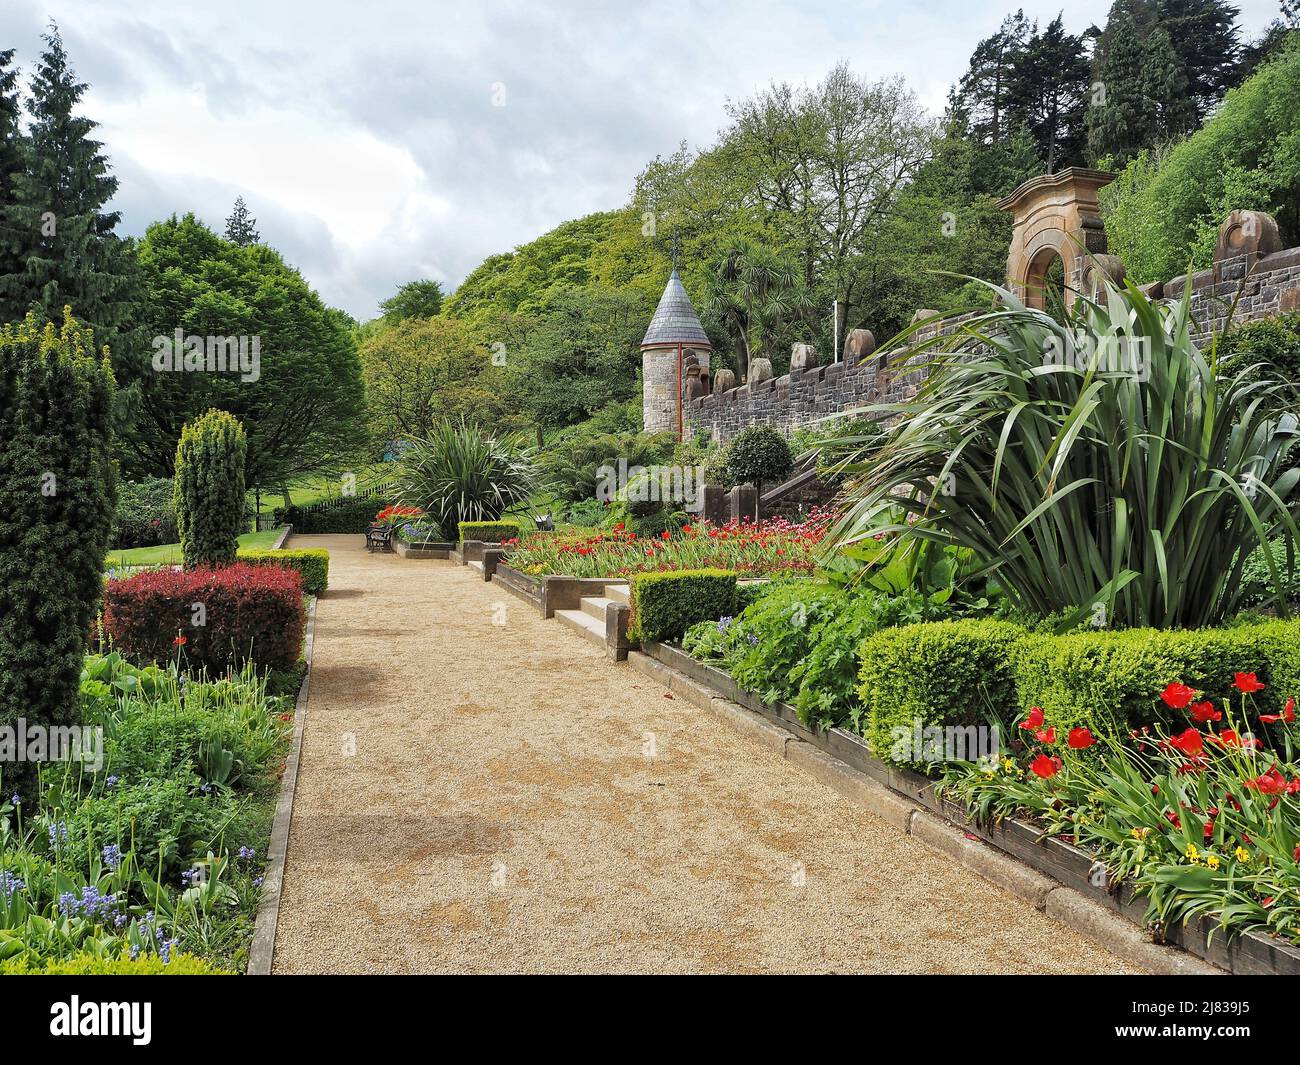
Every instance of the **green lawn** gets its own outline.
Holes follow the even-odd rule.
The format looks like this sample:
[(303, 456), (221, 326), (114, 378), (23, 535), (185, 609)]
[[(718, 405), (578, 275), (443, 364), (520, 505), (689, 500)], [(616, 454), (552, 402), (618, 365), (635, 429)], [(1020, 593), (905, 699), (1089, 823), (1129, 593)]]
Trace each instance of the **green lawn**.
[[(298, 479), (288, 486), (294, 505), (305, 506), (324, 500), (340, 498), (343, 483), (338, 475), (311, 475)], [(377, 463), (358, 466), (354, 471), (356, 475), (356, 487), (361, 490), (378, 481), (385, 480), (392, 476), (395, 467), (393, 463)], [(262, 509), (265, 514), (277, 506), (288, 506), (288, 500), (284, 500), (279, 491), (263, 486), (262, 493)], [(254, 492), (249, 488), (247, 495), (251, 505), (254, 499)]]
[[(109, 552), (104, 563), (106, 569), (130, 566), (163, 565), (180, 564), (181, 560), (180, 544), (176, 543), (151, 547), (136, 548)], [(241, 547), (258, 549), (268, 549), (273, 546), (280, 533), (280, 529), (270, 529), (259, 532), (247, 533), (239, 537), (238, 543)]]

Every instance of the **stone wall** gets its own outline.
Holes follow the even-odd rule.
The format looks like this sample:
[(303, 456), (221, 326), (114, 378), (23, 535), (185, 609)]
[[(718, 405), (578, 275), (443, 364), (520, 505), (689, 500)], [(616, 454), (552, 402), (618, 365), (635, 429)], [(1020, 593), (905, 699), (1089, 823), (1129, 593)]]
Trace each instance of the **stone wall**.
[[(926, 356), (920, 353), (910, 361), (876, 355), (869, 344), (859, 358), (850, 352), (854, 337), (849, 337), (843, 361), (791, 372), (787, 376), (733, 388), (687, 402), (684, 415), (688, 434), (702, 429), (723, 443), (745, 426), (766, 423), (787, 432), (830, 415), (876, 403), (902, 401), (915, 394), (925, 375)], [(1281, 250), (1274, 221), (1265, 213), (1236, 211), (1222, 225), (1214, 265), (1192, 275), (1192, 313), (1200, 336), (1222, 331), (1230, 318), (1235, 325), (1300, 310), (1300, 247)], [(1181, 299), (1187, 277), (1141, 286), (1149, 298), (1174, 302)], [(953, 330), (962, 319), (954, 317), (917, 332), (918, 339)], [(921, 311), (918, 318), (934, 313)]]

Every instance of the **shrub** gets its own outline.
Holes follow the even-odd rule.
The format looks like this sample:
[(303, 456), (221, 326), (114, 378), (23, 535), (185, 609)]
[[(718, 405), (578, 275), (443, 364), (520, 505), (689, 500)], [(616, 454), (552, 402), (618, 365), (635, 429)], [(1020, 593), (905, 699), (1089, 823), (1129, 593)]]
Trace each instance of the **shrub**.
[(145, 954), (133, 959), (127, 955), (119, 957), (100, 957), (87, 951), (67, 958), (47, 960), (44, 964), (33, 965), (25, 956), (5, 961), (0, 969), (4, 975), (51, 975), (70, 976), (107, 975), (234, 975), (227, 970), (220, 969), (189, 953), (173, 953), (167, 963), (158, 954)]
[(727, 657), (729, 671), (740, 686), (768, 702), (792, 700), (800, 685), (791, 675), (809, 653), (813, 644), (813, 633), (828, 619), (844, 609), (848, 598), (844, 592), (831, 586), (803, 580), (769, 587), (755, 602), (737, 616), (730, 630), (731, 650)]
[(734, 612), (736, 589), (736, 573), (727, 571), (707, 569), (635, 574), (631, 580), (631, 601), (630, 638), (639, 641), (660, 641), (679, 638), (696, 622), (719, 618)]
[(238, 535), (245, 529), (246, 503), (244, 468), (247, 450), (245, 433), (239, 422), (227, 412), (213, 409), (183, 428), (176, 452), (174, 497), (183, 562), (186, 568), (232, 562), (236, 556)]
[[(845, 471), (858, 476), (839, 541), (856, 544), (883, 533), (960, 545), (992, 565), (992, 575), (1017, 608), (1042, 616), (1061, 611), (1067, 624), (1102, 607), (1110, 627), (1199, 627), (1220, 623), (1241, 608), (1240, 570), (1251, 550), (1275, 535), (1300, 539), (1293, 515), (1300, 471), (1286, 465), (1297, 422), (1268, 414), (1270, 401), (1291, 392), (1282, 382), (1251, 382), (1201, 351), (1191, 339), (1189, 301), (1158, 308), (1136, 289), (1109, 289), (1098, 303), (1080, 301), (1064, 323), (1022, 305), (1013, 294), (997, 288), (1004, 305), (994, 314), (966, 320), (961, 338), (934, 341), (961, 350), (936, 352), (931, 374), (914, 400), (886, 406), (901, 418), (881, 447), (869, 449)], [(901, 505), (908, 520), (881, 520)]]
[(287, 567), (239, 563), (222, 569), (147, 571), (122, 580), (109, 580), (105, 597), (104, 630), (115, 648), (136, 662), (162, 662), (179, 658), (191, 668), (221, 675), (250, 661), (260, 669), (290, 669), (298, 660), (305, 624), (302, 575)]
[(790, 682), (798, 691), (792, 700), (804, 725), (841, 726), (861, 731), (866, 709), (858, 695), (858, 651), (866, 637), (891, 626), (943, 619), (951, 615), (951, 608), (913, 590), (899, 595), (867, 593), (850, 596), (844, 606), (816, 625), (809, 634), (809, 648), (790, 672)]
[(1277, 712), (1289, 696), (1299, 696), (1300, 623), (1279, 621), (1202, 630), (1166, 630), (1140, 629), (1029, 637), (1017, 649), (1014, 667), (1018, 693), (1018, 710), (1040, 705), (1049, 718), (1070, 726), (1103, 722), (1110, 715), (1120, 728), (1138, 727), (1169, 719), (1172, 714), (1159, 695), (1172, 680), (1202, 691), (1217, 704), (1237, 694), (1232, 687), (1235, 672), (1254, 672), (1268, 686), (1254, 698), (1259, 710)]
[(95, 357), (91, 331), (81, 329), (66, 310), (62, 326), (39, 325), (31, 314), (22, 323), (0, 327), (0, 727), (12, 724), (19, 717), (40, 726), (67, 724), (77, 718), (79, 678), (87, 639), (102, 591), (102, 571), (114, 509), (115, 480), (113, 471), (111, 425), (114, 382), (107, 360)]
[(511, 507), (528, 501), (538, 484), (534, 451), (511, 440), (497, 440), (470, 423), (443, 421), (427, 439), (412, 441), (399, 462), (398, 493), (400, 503), (421, 508), (440, 528), (443, 539), (453, 539), (461, 521), (495, 521)]
[(139, 481), (120, 484), (109, 544), (118, 549), (153, 546), (178, 542), (178, 531), (173, 493), (173, 482), (166, 478), (151, 477)]
[[(1272, 575), (1266, 559), (1265, 548), (1261, 546), (1252, 551), (1241, 571), (1241, 604), (1247, 608), (1274, 603), (1276, 599)], [(1281, 578), (1285, 597), (1291, 604), (1300, 599), (1300, 552), (1298, 552), (1293, 567), (1289, 570), (1285, 540), (1275, 538), (1268, 546), (1267, 551), (1278, 571)]]
[(985, 618), (917, 624), (881, 630), (865, 640), (860, 647), (859, 695), (867, 709), (867, 727), (864, 733), (876, 756), (889, 761), (900, 730), (911, 736), (918, 720), (923, 728), (928, 725), (978, 725), (990, 719), (1000, 721), (1017, 705), (1012, 650), (1027, 636), (1023, 627)]
[(321, 596), (328, 587), (329, 551), (321, 548), (304, 549), (259, 550), (251, 549), (240, 549), (237, 555), (237, 561), (258, 565), (278, 565), (295, 570), (302, 575), (305, 596)]
[(274, 516), (277, 522), (291, 525), (296, 533), (307, 534), (342, 534), (365, 533), (375, 518), (377, 511), (386, 506), (392, 505), (392, 500), (383, 494), (373, 493), (353, 498), (342, 498), (305, 507), (294, 505), (276, 510)]
[(727, 445), (724, 459), (728, 480), (733, 484), (753, 483), (761, 492), (764, 485), (780, 481), (789, 475), (794, 465), (788, 442), (776, 429), (766, 425), (753, 425), (740, 430)]
[[(1217, 349), (1219, 356), (1246, 371), (1250, 379), (1272, 379), (1294, 384), (1300, 381), (1300, 311), (1261, 320), (1244, 323), (1229, 330), (1219, 337)], [(1297, 401), (1293, 392), (1283, 397), (1293, 408)]]
[(474, 540), (489, 543), (497, 543), (514, 538), (521, 538), (526, 534), (522, 523), (514, 520), (500, 520), (496, 521), (463, 521), (458, 524), (458, 541)]

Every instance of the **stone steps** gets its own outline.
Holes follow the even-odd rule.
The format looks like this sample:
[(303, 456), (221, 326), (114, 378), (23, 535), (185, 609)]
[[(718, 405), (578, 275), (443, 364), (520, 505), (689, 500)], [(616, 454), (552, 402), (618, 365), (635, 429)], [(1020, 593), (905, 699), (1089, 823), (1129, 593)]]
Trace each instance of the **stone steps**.
[(581, 610), (604, 625), (607, 607), (613, 603), (612, 599), (601, 597), (583, 597), (580, 602)]
[(606, 632), (603, 615), (599, 620), (584, 609), (556, 610), (554, 617), (562, 624), (572, 629), (603, 650), (605, 648)]
[(615, 584), (606, 586), (605, 591), (605, 597), (610, 601), (623, 604), (630, 604), (630, 589), (628, 584)]

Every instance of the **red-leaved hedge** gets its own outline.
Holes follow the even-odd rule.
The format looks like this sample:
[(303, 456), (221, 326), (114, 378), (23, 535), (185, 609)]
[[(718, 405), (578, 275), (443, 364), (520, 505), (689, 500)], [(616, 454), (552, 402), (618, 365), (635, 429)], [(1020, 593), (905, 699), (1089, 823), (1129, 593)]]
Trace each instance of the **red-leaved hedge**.
[(136, 662), (180, 660), (182, 667), (195, 671), (205, 668), (213, 677), (241, 667), (250, 658), (258, 668), (291, 669), (298, 660), (305, 626), (302, 574), (287, 568), (238, 563), (215, 569), (146, 571), (127, 578), (108, 581), (104, 604), (104, 634), (121, 653)]

